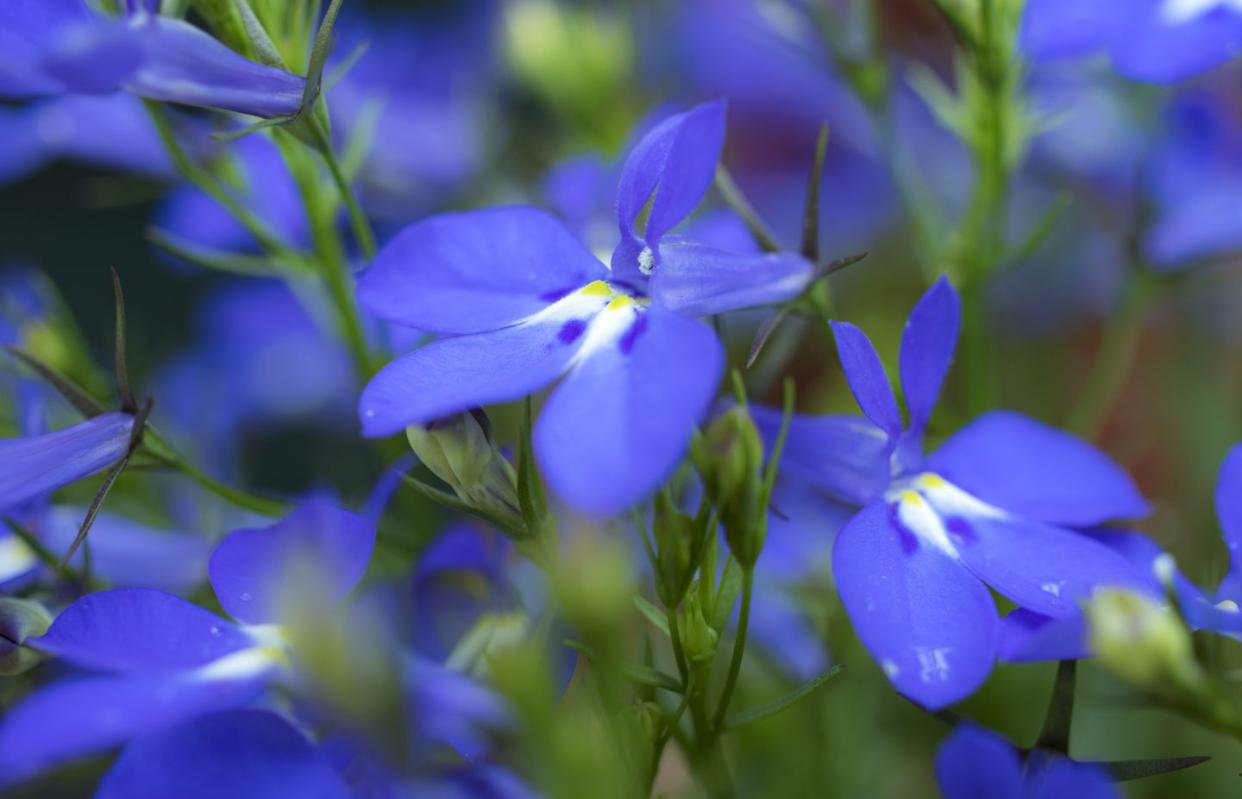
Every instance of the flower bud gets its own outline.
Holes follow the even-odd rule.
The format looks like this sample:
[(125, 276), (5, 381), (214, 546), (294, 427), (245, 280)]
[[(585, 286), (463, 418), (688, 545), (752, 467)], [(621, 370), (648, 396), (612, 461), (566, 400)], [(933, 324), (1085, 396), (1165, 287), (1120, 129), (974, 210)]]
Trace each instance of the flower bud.
[(663, 603), (667, 606), (675, 606), (685, 594), (693, 575), (692, 557), (694, 544), (699, 531), (694, 519), (679, 511), (661, 496), (657, 496), (653, 529), (657, 550), (657, 590)]
[(764, 514), (760, 499), (763, 479), (764, 451), (762, 440), (745, 407), (735, 406), (713, 420), (694, 449), (693, 457), (708, 496), (717, 510), (731, 551), (743, 567), (748, 568), (754, 565), (762, 548), (765, 531)]
[(688, 596), (682, 616), (681, 632), (683, 648), (687, 657), (692, 662), (704, 664), (710, 663), (715, 655), (719, 637), (717, 632), (705, 617), (697, 601), (697, 594), (692, 592)]
[(521, 516), (515, 470), (494, 445), (489, 436), (487, 417), (480, 411), (472, 411), (437, 419), (425, 426), (410, 426), (406, 431), (409, 444), (421, 462), (450, 487), (460, 499), (474, 507), (504, 516)]
[(1090, 628), (1090, 641), (1101, 662), (1120, 677), (1140, 687), (1160, 693), (1200, 692), (1205, 681), (1205, 676), (1194, 658), (1190, 634), (1174, 612), (1137, 593), (1118, 589), (1100, 589), (1085, 609)]
[(43, 635), (52, 623), (52, 616), (43, 606), (30, 600), (8, 597), (0, 598), (0, 675), (9, 676), (20, 674), (30, 669), (41, 660), (41, 654), (22, 645), (28, 637)]

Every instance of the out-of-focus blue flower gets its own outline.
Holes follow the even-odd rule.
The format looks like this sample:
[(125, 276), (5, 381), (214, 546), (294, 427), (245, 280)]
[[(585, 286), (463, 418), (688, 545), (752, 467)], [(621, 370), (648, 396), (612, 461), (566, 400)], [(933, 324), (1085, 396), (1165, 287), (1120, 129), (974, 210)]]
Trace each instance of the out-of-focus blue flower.
[(262, 710), (235, 710), (210, 715), (133, 741), (101, 781), (96, 799), (152, 799), (174, 796), (190, 799), (214, 799), (225, 795), (234, 799), (268, 799), (277, 795), (313, 799), (348, 799), (353, 795), (327, 755), (280, 715)]
[(129, 449), (134, 418), (126, 413), (115, 412), (101, 415), (59, 431), (21, 438), (0, 440), (0, 512), (9, 510), (97, 472), (120, 460)]
[(220, 604), (241, 623), (231, 622), (175, 596), (151, 589), (116, 589), (88, 595), (66, 608), (43, 636), (26, 640), (28, 646), (106, 676), (77, 677), (53, 683), (15, 705), (0, 725), (0, 779), (9, 782), (24, 779), (69, 758), (85, 755), (205, 713), (247, 704), (287, 669), (287, 654), (279, 631), (281, 590), (310, 564), (323, 576), (322, 589), (333, 601), (343, 598), (361, 579), (374, 544), (375, 520), (316, 502), (304, 505), (276, 524), (261, 530), (239, 530), (226, 537), (215, 550), (209, 564), (210, 579)]
[(95, 12), (85, 0), (11, 0), (0, 9), (0, 97), (21, 98), (61, 94), (102, 94), (122, 89), (148, 99), (227, 110), (268, 118), (292, 115), (301, 108), (305, 81), (302, 77), (247, 60), (200, 29), (178, 19), (159, 16), (148, 9), (131, 7), (124, 17), (109, 17)]
[(329, 93), (335, 129), (343, 142), (364, 133), (369, 143), (358, 179), (360, 198), (370, 214), (380, 222), (402, 222), (444, 203), (444, 197), (461, 189), (482, 168), (490, 126), (485, 92), (494, 78), (493, 41), (498, 3), (473, 0), (423, 16), (378, 17), (355, 22), (346, 16), (338, 27), (340, 38), (335, 50), (344, 55), (365, 41), (366, 53)]
[[(623, 236), (608, 270), (556, 220), (535, 208), (511, 207), (432, 217), (401, 232), (358, 280), (360, 303), (377, 316), (423, 330), (451, 335), (393, 361), (365, 388), (359, 405), (365, 435), (381, 436), (476, 406), (519, 399), (568, 374), (542, 411), (534, 431), (535, 452), (550, 486), (572, 508), (596, 516), (616, 515), (651, 491), (675, 466), (716, 389), (723, 358), (713, 331), (693, 317), (788, 299), (803, 290), (812, 276), (812, 265), (796, 255), (733, 254), (669, 232), (692, 211), (712, 180), (724, 133), (724, 105), (716, 102), (670, 118), (641, 140), (627, 159), (618, 188), (618, 220)], [(645, 231), (636, 230), (636, 218), (649, 199), (652, 203)]]
[(1080, 799), (1114, 799), (1121, 796), (1106, 769), (1099, 765), (1079, 762), (1043, 751), (1033, 751), (1024, 758), (1009, 742), (992, 732), (970, 724), (960, 726), (941, 746), (935, 760), (936, 781), (945, 799), (1060, 799), (1065, 796)]
[(170, 177), (174, 172), (172, 163), (149, 116), (138, 99), (125, 93), (102, 96), (65, 96), (34, 102), (24, 106), (0, 108), (0, 133), (7, 145), (0, 154), (0, 185), (31, 174), (49, 161), (67, 159), (91, 165), (122, 170), (162, 179)]
[(1156, 147), (1150, 167), (1149, 188), (1155, 212), (1154, 218), (1143, 242), (1144, 252), (1154, 268), (1165, 271), (1181, 268), (1204, 258), (1233, 254), (1242, 248), (1242, 237), (1238, 230), (1242, 217), (1237, 208), (1237, 200), (1242, 194), (1242, 125), (1238, 124), (1237, 111), (1223, 102), (1220, 93), (1197, 91), (1178, 96), (1166, 110), (1166, 136)]
[[(1102, 453), (1078, 439), (1010, 411), (985, 414), (924, 458), (921, 440), (954, 353), (960, 322), (960, 299), (943, 277), (914, 307), (901, 340), (900, 376), (910, 420), (905, 426), (882, 362), (864, 333), (848, 323), (832, 324), (845, 377), (866, 419), (845, 416), (795, 417), (781, 468), (847, 502), (864, 507), (838, 533), (833, 551), (833, 572), (839, 594), (861, 640), (899, 691), (925, 706), (939, 708), (967, 696), (988, 676), (995, 658), (1000, 624), (987, 585), (1021, 606), (1056, 618), (1075, 614), (1079, 603), (1101, 585), (1131, 586), (1142, 582), (1130, 564), (1115, 552), (1066, 528), (1145, 514), (1149, 508), (1128, 476)], [(756, 409), (757, 418), (770, 434), (779, 416)]]
[(1163, 83), (1181, 80), (1212, 68), (1232, 59), (1242, 47), (1242, 6), (1234, 0), (1131, 0), (1121, 3), (1110, 0), (1029, 0), (1024, 7), (1020, 36), (1022, 49), (1033, 59), (1049, 59), (1105, 53), (1119, 72), (1137, 80)]

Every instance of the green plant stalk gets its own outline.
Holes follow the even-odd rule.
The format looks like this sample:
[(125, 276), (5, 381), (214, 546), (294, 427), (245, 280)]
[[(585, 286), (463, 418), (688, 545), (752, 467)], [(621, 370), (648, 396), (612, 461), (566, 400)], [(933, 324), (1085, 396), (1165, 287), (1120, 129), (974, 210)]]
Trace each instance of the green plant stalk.
[(364, 258), (368, 262), (372, 260), (376, 253), (376, 245), (373, 231), (335, 154), (331, 141), (321, 125), (312, 123), (312, 129), (322, 156), (329, 169), (335, 185), (346, 208), (356, 240)]
[(754, 572), (753, 567), (745, 567), (742, 572), (742, 588), (737, 631), (725, 684), (716, 708), (712, 729), (717, 736), (723, 729), (726, 715), (740, 672), (747, 641)]

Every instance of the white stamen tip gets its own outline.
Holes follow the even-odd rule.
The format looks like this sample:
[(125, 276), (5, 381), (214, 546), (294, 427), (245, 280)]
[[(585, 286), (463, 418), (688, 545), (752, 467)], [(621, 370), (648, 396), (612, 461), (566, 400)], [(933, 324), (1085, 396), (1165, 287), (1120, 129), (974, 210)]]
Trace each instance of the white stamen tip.
[(654, 268), (654, 254), (650, 247), (644, 247), (637, 256), (639, 271), (644, 275), (652, 275)]

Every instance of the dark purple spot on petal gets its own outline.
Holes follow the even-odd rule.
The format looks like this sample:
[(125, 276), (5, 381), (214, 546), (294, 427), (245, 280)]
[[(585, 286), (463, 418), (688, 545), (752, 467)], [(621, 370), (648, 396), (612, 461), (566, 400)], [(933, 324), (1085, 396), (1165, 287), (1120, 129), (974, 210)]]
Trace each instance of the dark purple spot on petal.
[(948, 519), (946, 523), (946, 529), (950, 536), (956, 544), (965, 545), (970, 545), (978, 541), (978, 533), (966, 518), (954, 516)]
[(904, 554), (908, 556), (913, 554), (918, 550), (919, 546), (917, 537), (910, 531), (906, 527), (901, 521), (899, 515), (899, 508), (898, 504), (894, 503), (888, 506), (890, 525), (897, 531), (901, 547)]
[(543, 293), (544, 294), (539, 295), (539, 299), (548, 302), (555, 302), (567, 296), (575, 290), (575, 288), (569, 288), (559, 289)]
[(647, 324), (647, 318), (646, 314), (638, 314), (636, 319), (620, 340), (620, 348), (623, 353), (628, 355), (632, 351), (639, 336), (645, 331)]
[(564, 324), (558, 333), (558, 337), (561, 342), (565, 344), (571, 344), (580, 337), (586, 328), (586, 322), (582, 320), (570, 320)]

